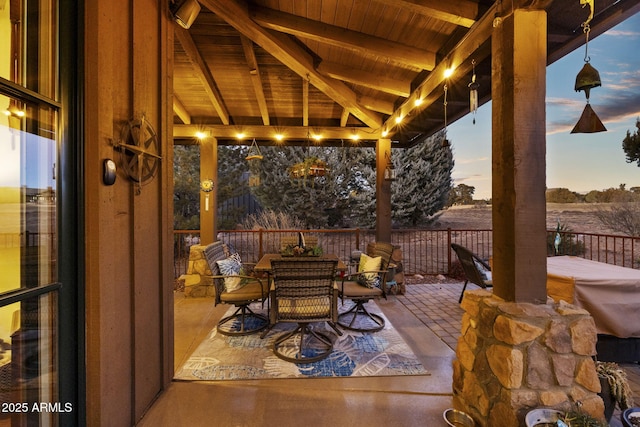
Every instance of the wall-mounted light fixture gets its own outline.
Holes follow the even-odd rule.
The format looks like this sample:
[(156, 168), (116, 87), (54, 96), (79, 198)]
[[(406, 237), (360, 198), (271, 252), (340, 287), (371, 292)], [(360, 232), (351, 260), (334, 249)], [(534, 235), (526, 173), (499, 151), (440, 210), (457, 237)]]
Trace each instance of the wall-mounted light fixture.
[(172, 4), (170, 8), (176, 22), (182, 27), (188, 30), (197, 17), (201, 9), (201, 7), (197, 0), (183, 0), (181, 1), (177, 1)]
[(392, 162), (391, 158), (390, 151), (385, 151), (385, 158), (387, 161), (384, 172), (384, 180), (389, 181), (394, 181), (396, 178), (396, 171)]

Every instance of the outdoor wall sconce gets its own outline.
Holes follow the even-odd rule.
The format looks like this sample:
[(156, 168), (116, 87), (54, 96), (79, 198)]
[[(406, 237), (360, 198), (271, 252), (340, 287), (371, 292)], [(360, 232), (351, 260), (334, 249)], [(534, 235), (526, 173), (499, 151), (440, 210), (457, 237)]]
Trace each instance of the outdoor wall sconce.
[(385, 152), (385, 158), (387, 161), (384, 172), (384, 180), (389, 181), (394, 181), (396, 178), (396, 171), (391, 160), (390, 152)]

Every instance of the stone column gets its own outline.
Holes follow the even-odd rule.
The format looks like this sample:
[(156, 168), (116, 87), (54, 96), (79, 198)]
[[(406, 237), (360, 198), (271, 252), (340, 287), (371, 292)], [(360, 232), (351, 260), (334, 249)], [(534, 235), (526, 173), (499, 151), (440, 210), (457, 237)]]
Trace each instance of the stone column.
[(524, 426), (524, 417), (529, 410), (541, 407), (548, 407), (563, 411), (573, 410), (580, 401), (582, 410), (598, 418), (604, 418), (604, 403), (599, 396), (600, 384), (593, 358), (596, 352), (597, 333), (593, 319), (587, 311), (561, 301), (556, 304), (550, 298), (546, 304), (516, 303), (507, 302), (486, 290), (466, 291), (462, 306), (464, 310), (461, 333), (456, 350), (456, 358), (453, 363), (453, 381), (454, 407), (471, 415), (480, 427), (505, 427)]

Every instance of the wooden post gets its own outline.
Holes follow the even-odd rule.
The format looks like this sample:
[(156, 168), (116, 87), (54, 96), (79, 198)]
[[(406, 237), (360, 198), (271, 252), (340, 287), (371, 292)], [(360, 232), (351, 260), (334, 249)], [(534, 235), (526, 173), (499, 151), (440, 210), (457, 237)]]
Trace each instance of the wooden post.
[(384, 174), (387, 161), (386, 155), (391, 158), (391, 139), (378, 139), (376, 147), (376, 241), (380, 242), (391, 243), (391, 182), (384, 179)]
[(546, 141), (545, 132), (546, 53), (546, 12), (542, 10), (517, 10), (494, 29), (492, 40), (492, 129), (493, 135), (492, 156), (493, 238), (493, 281), (495, 294), (507, 301), (541, 303), (546, 302), (546, 213), (545, 192), (546, 182), (545, 168)]
[[(200, 237), (202, 245), (213, 243), (216, 239), (217, 231), (216, 223), (217, 217), (217, 195), (219, 184), (217, 177), (218, 164), (217, 155), (217, 139), (210, 137), (203, 140), (200, 146), (200, 180), (211, 179), (213, 182), (213, 190), (208, 193), (200, 190)], [(209, 201), (206, 200), (207, 194)]]

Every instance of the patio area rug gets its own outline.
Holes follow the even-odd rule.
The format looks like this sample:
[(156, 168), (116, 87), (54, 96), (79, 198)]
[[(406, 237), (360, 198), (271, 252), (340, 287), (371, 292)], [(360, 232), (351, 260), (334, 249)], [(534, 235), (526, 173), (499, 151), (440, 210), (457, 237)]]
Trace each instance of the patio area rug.
[[(295, 324), (277, 324), (263, 340), (259, 334), (236, 337), (231, 337), (220, 334), (214, 328), (176, 374), (174, 378), (178, 380), (235, 380), (289, 378), (332, 377), (400, 376), (405, 375), (429, 375), (410, 348), (385, 316), (386, 325), (383, 330), (373, 333), (362, 333), (344, 330), (342, 336), (336, 336), (333, 351), (328, 357), (321, 361), (304, 364), (295, 364), (280, 359), (273, 354), (273, 342), (280, 334), (295, 327)], [(316, 330), (335, 336), (333, 329), (325, 324), (312, 324)]]

